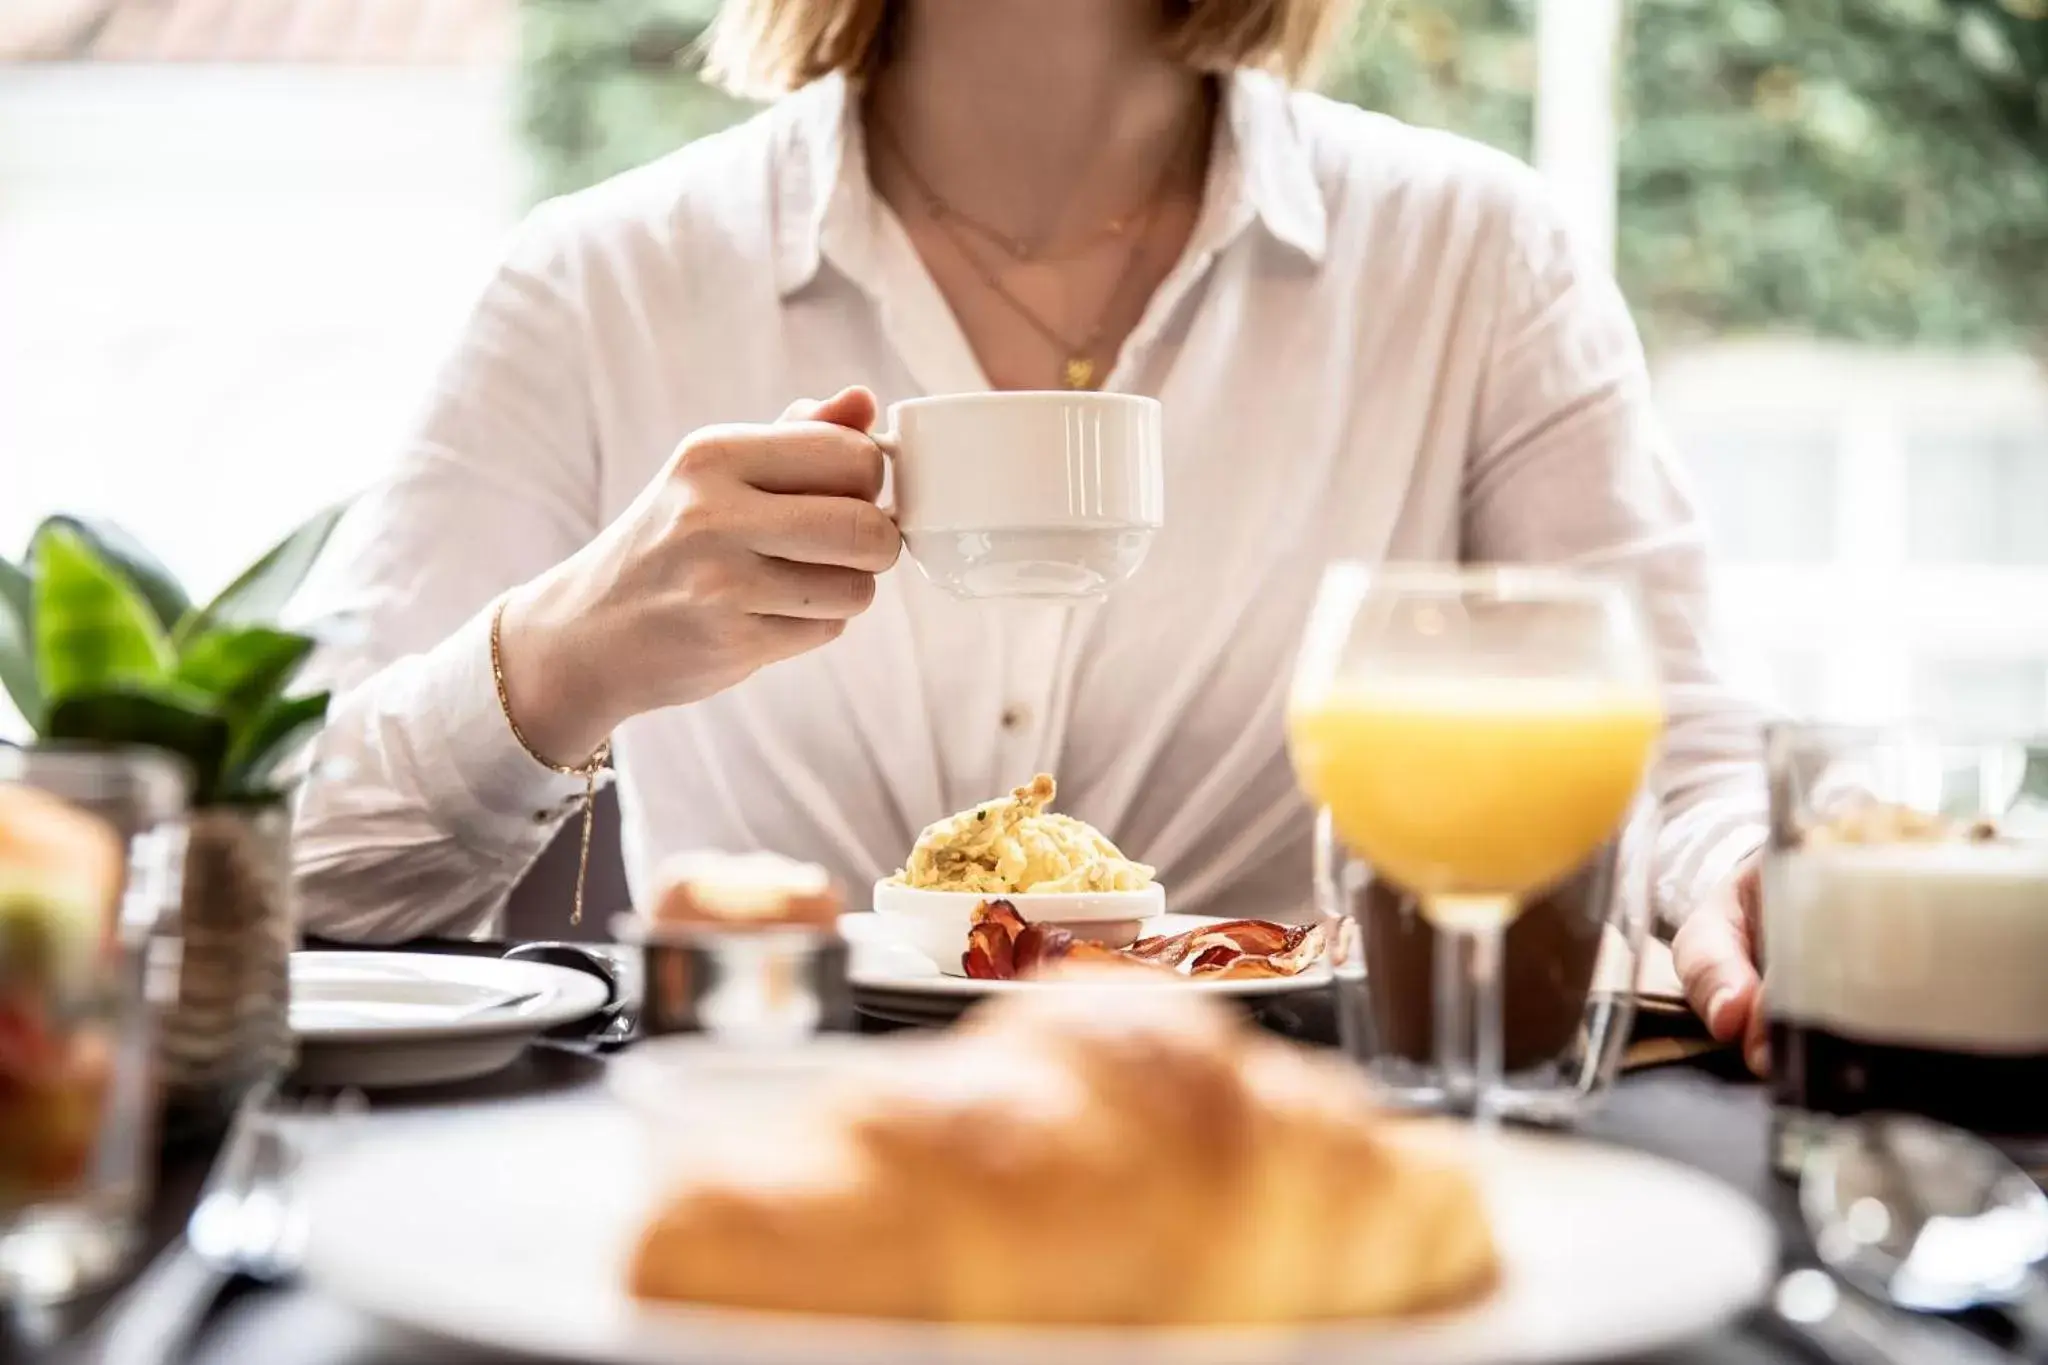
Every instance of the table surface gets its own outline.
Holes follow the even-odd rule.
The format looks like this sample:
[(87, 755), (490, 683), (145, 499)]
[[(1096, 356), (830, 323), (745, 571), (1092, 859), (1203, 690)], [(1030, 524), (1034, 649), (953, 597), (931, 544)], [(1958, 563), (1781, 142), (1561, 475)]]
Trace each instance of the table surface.
[[(1760, 1087), (1733, 1074), (1726, 1053), (1624, 1076), (1602, 1109), (1585, 1127), (1586, 1135), (1667, 1156), (1710, 1173), (1750, 1195), (1770, 1210), (1796, 1248), (1796, 1214), (1787, 1189), (1770, 1175), (1766, 1149), (1767, 1103)], [(229, 1290), (185, 1356), (190, 1365), (372, 1365), (430, 1361), (456, 1365), (484, 1365), (506, 1357), (399, 1331), (368, 1318), (307, 1287), (267, 1288), (244, 1284)], [(538, 1107), (603, 1101), (604, 1059), (548, 1048), (533, 1048), (505, 1072), (460, 1085), (375, 1098), (363, 1124), (386, 1128), (431, 1124), (484, 1105), (502, 1110), (509, 1121)], [(1651, 1358), (1663, 1365), (1778, 1365), (1808, 1358), (1774, 1336), (1760, 1321), (1751, 1321)], [(110, 1296), (102, 1295), (36, 1321), (0, 1317), (0, 1362), (51, 1360), (61, 1342), (81, 1328)], [(202, 1150), (167, 1154), (154, 1213), (152, 1245), (160, 1248), (176, 1236), (211, 1158)], [(1645, 1236), (1654, 1235), (1653, 1213), (1646, 1212)]]

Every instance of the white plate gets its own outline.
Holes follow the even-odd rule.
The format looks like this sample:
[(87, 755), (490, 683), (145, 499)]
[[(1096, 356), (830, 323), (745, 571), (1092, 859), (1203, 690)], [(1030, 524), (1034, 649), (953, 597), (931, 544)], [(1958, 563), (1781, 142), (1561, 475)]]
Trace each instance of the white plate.
[(510, 1125), (483, 1113), (359, 1142), (311, 1173), (308, 1275), (317, 1286), (360, 1309), (408, 1327), (493, 1348), (610, 1365), (1045, 1365), (1319, 1365), (1370, 1360), (1376, 1365), (1487, 1365), (1631, 1356), (1705, 1333), (1760, 1299), (1776, 1264), (1774, 1232), (1761, 1212), (1726, 1186), (1691, 1170), (1643, 1155), (1552, 1137), (1506, 1135), (1486, 1161), (1505, 1279), (1484, 1304), (1427, 1320), (1328, 1324), (1295, 1330), (976, 1329), (638, 1304), (622, 1290), (625, 1258), (659, 1186), (633, 1120), (615, 1107), (580, 1104)]
[[(841, 932), (851, 946), (848, 980), (857, 991), (908, 997), (943, 997), (964, 1003), (1001, 993), (1035, 989), (1035, 983), (1024, 981), (997, 981), (945, 975), (931, 960), (892, 932), (885, 916), (857, 912), (839, 917)], [(1232, 979), (1186, 978), (1189, 988), (1222, 995), (1257, 996), (1282, 994), (1322, 986), (1331, 979), (1327, 961), (1320, 961), (1294, 977)], [(1217, 917), (1165, 914), (1144, 921), (1141, 936), (1175, 934), (1226, 921)]]
[[(606, 986), (590, 974), (538, 963), (442, 954), (308, 951), (291, 957), (291, 1023), (299, 1045), (298, 1079), (307, 1084), (383, 1087), (435, 1084), (481, 1075), (508, 1065), (536, 1034), (594, 1013), (605, 1004)], [(529, 997), (496, 1009), (493, 1002)]]

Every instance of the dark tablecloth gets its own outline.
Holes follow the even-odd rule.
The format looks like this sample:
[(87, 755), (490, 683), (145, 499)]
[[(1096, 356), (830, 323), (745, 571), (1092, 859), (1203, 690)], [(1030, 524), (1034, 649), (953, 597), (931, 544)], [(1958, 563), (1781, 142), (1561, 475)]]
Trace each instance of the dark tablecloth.
[[(1796, 1249), (1796, 1212), (1785, 1189), (1769, 1175), (1766, 1153), (1766, 1101), (1759, 1087), (1738, 1075), (1725, 1053), (1690, 1063), (1627, 1075), (1585, 1132), (1591, 1137), (1658, 1153), (1702, 1169), (1757, 1199), (1772, 1211)], [(481, 1365), (506, 1358), (389, 1329), (306, 1287), (266, 1288), (242, 1283), (225, 1295), (187, 1356), (192, 1365), (394, 1365), (411, 1362)], [(412, 1125), (480, 1106), (520, 1107), (588, 1098), (602, 1085), (604, 1059), (537, 1047), (505, 1072), (462, 1085), (375, 1099), (368, 1123), (402, 1120)], [(1664, 1365), (1773, 1364), (1806, 1359), (1753, 1321), (1653, 1358)], [(74, 1333), (109, 1296), (102, 1295), (40, 1320), (11, 1319), (0, 1326), (0, 1360), (33, 1362), (53, 1357), (55, 1343)], [(153, 1246), (166, 1245), (181, 1225), (211, 1158), (208, 1150), (195, 1148), (167, 1154), (155, 1208)], [(1328, 1008), (1308, 1001), (1270, 1012), (1266, 1022), (1284, 1032), (1315, 1035), (1327, 1029)], [(1656, 1210), (1644, 1210), (1644, 1237), (1656, 1237)]]

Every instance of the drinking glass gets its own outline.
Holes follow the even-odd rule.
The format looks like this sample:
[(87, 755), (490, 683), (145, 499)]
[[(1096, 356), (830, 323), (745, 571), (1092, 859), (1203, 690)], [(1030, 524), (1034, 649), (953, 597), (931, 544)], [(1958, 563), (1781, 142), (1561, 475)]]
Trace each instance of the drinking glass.
[(1663, 725), (1654, 658), (1633, 596), (1618, 583), (1561, 569), (1504, 566), (1458, 568), (1338, 563), (1327, 569), (1308, 623), (1288, 704), (1288, 744), (1297, 775), (1345, 847), (1385, 882), (1413, 896), (1418, 913), (1438, 931), (1434, 959), (1434, 1043), (1447, 1107), (1471, 1112), (1482, 1128), (1496, 1123), (1503, 1070), (1501, 955), (1504, 932), (1534, 896), (1569, 875), (1622, 830)]
[[(1575, 1123), (1609, 1091), (1619, 1071), (1635, 1015), (1637, 985), (1652, 916), (1651, 856), (1658, 828), (1656, 802), (1641, 793), (1620, 832), (1564, 877), (1526, 898), (1523, 910), (1506, 928), (1500, 955), (1502, 1078), (1492, 1102), (1502, 1117), (1548, 1125)], [(1339, 1041), (1348, 1055), (1368, 1072), (1387, 1101), (1403, 1108), (1440, 1109), (1452, 1088), (1438, 1064), (1432, 967), (1445, 937), (1422, 913), (1418, 897), (1349, 852), (1326, 809), (1318, 814), (1315, 891), (1332, 948)]]
[(91, 1289), (115, 1273), (138, 1237), (146, 1209), (155, 1143), (154, 1042), (146, 956), (154, 927), (179, 902), (186, 782), (180, 766), (148, 752), (0, 748), (0, 1303), (51, 1301)]
[(1763, 866), (1761, 943), (1770, 1045), (1774, 1165), (1792, 1175), (1835, 1118), (1879, 1110), (1914, 1113), (1976, 1131), (2036, 1171), (2048, 1171), (2048, 738), (1965, 731), (1951, 727), (1780, 724), (1767, 732), (1772, 828)]

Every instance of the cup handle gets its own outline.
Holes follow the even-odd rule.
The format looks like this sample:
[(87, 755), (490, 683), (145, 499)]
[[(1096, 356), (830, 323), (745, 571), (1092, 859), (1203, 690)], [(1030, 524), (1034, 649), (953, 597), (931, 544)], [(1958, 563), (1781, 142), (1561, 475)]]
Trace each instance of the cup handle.
[(895, 491), (895, 469), (901, 453), (900, 439), (894, 430), (886, 429), (867, 433), (886, 458), (883, 486), (877, 498), (877, 506), (892, 518), (896, 520)]

